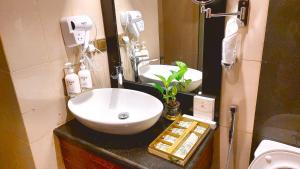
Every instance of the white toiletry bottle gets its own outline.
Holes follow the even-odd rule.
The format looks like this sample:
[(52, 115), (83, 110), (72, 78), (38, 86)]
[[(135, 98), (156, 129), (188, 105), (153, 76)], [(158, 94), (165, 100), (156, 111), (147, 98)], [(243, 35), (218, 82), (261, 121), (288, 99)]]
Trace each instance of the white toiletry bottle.
[(81, 62), (80, 68), (80, 72), (79, 70), (78, 74), (80, 81), (81, 88), (84, 92), (85, 91), (92, 88), (92, 80), (90, 71), (87, 68), (86, 70), (86, 66), (85, 66), (83, 61), (79, 61)]
[(81, 93), (81, 91), (79, 79), (78, 75), (74, 73), (74, 69), (72, 68), (72, 64), (70, 63), (66, 63), (65, 66), (66, 72), (65, 81), (68, 94), (68, 96), (73, 97), (80, 93)]
[(141, 52), (140, 50), (141, 56), (145, 57), (149, 57), (149, 52), (146, 47), (144, 40), (142, 43)]

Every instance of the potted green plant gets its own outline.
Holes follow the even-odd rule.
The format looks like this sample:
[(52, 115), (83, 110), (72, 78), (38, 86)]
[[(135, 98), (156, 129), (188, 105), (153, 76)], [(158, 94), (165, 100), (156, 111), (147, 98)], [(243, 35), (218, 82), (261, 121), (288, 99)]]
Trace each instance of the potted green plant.
[(167, 78), (164, 77), (160, 75), (156, 74), (154, 75), (156, 76), (162, 81), (162, 85), (159, 83), (152, 83), (152, 86), (156, 89), (161, 93), (163, 97), (165, 109), (164, 115), (167, 119), (171, 120), (175, 120), (180, 113), (179, 109), (180, 107), (180, 102), (177, 101), (176, 98), (178, 91), (184, 91), (189, 84), (191, 83), (191, 79), (184, 79), (184, 75), (187, 71), (188, 69), (187, 65), (183, 62), (179, 61), (176, 61), (176, 65), (178, 66), (178, 71), (171, 71), (171, 75)]

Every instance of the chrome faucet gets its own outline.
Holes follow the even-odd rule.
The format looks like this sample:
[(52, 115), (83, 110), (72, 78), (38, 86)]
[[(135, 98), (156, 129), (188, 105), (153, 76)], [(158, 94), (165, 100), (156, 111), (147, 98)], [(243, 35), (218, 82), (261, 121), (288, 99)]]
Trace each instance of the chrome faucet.
[(139, 73), (138, 68), (139, 64), (143, 63), (144, 62), (151, 62), (159, 60), (160, 59), (147, 59), (141, 60), (140, 57), (133, 57), (129, 60), (131, 60), (132, 67), (133, 67), (135, 82), (138, 82), (139, 80)]
[(118, 88), (123, 88), (123, 67), (121, 66), (117, 66), (115, 67), (116, 69), (116, 74), (111, 76), (112, 78), (113, 79), (118, 80)]

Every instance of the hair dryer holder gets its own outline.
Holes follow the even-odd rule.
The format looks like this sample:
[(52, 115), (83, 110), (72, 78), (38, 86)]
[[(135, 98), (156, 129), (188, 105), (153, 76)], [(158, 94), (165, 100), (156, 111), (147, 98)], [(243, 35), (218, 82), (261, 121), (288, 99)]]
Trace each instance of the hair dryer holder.
[(239, 0), (238, 9), (238, 11), (234, 13), (221, 13), (213, 14), (211, 8), (207, 8), (204, 6), (211, 2), (215, 0), (207, 1), (205, 1), (208, 3), (204, 3), (206, 2), (200, 0), (195, 0), (199, 2), (196, 3), (201, 5), (201, 13), (205, 14), (205, 18), (221, 17), (232, 16), (236, 16), (245, 24), (243, 25), (247, 25), (248, 18), (249, 4), (249, 0)]

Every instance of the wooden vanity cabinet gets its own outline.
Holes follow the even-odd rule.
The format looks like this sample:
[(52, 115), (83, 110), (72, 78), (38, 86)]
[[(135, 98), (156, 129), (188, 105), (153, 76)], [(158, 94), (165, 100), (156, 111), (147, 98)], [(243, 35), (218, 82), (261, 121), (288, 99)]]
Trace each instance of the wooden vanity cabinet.
[[(133, 168), (135, 167), (130, 167), (115, 163), (106, 159), (109, 159), (109, 157), (104, 158), (97, 155), (90, 151), (85, 149), (78, 145), (67, 140), (60, 138), (59, 140), (62, 154), (65, 166), (66, 169), (122, 169)], [(202, 153), (199, 157), (198, 163), (194, 165), (194, 169), (210, 169), (211, 164), (212, 160), (213, 145), (212, 140), (210, 140), (204, 149)], [(166, 168), (170, 168), (167, 165)]]
[(102, 158), (80, 147), (80, 146), (70, 142), (63, 139), (59, 139), (62, 154), (64, 162), (65, 168), (68, 169), (121, 169), (124, 168), (120, 166)]

